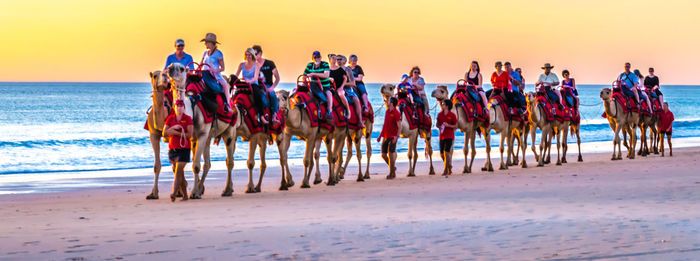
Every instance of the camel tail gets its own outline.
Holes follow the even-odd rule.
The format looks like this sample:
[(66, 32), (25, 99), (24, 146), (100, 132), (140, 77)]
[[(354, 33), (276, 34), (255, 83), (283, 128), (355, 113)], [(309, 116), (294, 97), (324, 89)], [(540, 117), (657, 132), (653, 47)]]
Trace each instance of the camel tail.
[(570, 134), (572, 138), (575, 137), (575, 127), (571, 126), (570, 129)]
[(482, 129), (481, 128), (477, 128), (476, 131), (479, 136), (479, 138), (482, 138)]

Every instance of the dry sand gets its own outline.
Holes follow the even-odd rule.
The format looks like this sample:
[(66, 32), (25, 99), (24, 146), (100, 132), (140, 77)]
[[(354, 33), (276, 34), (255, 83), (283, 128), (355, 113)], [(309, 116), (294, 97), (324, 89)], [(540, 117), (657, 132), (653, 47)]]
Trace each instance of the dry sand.
[[(298, 259), (302, 260), (373, 259), (392, 259), (559, 260), (627, 259), (632, 260), (697, 260), (700, 253), (700, 179), (697, 161), (700, 157), (700, 147), (675, 149), (673, 158), (659, 156), (611, 162), (609, 153), (585, 154), (585, 162), (537, 168), (531, 158), (529, 169), (516, 168), (488, 173), (478, 171), (484, 160), (476, 160), (473, 174), (456, 174), (448, 178), (426, 175), (427, 164), (420, 162), (416, 178), (405, 178), (406, 163), (399, 164), (399, 179), (385, 181), (386, 167), (380, 163), (372, 165), (372, 179), (363, 183), (354, 182), (355, 167), (351, 166), (345, 180), (335, 187), (317, 185), (305, 190), (299, 189), (301, 169), (294, 167), (296, 186), (289, 191), (278, 192), (279, 167), (269, 168), (262, 194), (242, 194), (245, 184), (240, 181), (247, 172), (238, 170), (233, 198), (222, 198), (218, 195), (223, 188), (222, 171), (211, 172), (204, 199), (171, 203), (167, 197), (171, 188), (167, 178), (161, 181), (160, 200), (147, 201), (143, 198), (150, 190), (148, 180), (126, 186), (83, 189), (67, 192), (0, 196), (0, 260), (122, 259), (217, 260)], [(462, 169), (460, 160), (455, 163), (455, 169)]]

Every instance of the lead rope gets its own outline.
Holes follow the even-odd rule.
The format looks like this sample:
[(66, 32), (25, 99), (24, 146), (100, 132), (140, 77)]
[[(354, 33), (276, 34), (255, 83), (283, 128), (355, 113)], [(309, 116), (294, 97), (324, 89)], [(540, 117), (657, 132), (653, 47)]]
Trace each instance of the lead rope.
[(180, 133), (181, 136), (180, 141), (180, 146), (181, 148), (185, 146), (186, 144), (186, 139), (185, 141), (186, 136), (186, 132), (184, 128), (181, 128)]

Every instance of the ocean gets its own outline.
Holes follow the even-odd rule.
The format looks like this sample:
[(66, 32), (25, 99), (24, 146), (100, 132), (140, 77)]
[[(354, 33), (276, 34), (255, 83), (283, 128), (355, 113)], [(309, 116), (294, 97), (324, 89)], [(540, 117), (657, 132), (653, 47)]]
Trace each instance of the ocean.
[[(0, 110), (0, 127), (2, 131), (0, 138), (0, 174), (21, 174), (150, 168), (153, 164), (153, 154), (147, 132), (143, 128), (146, 118), (146, 111), (152, 103), (150, 83), (54, 83), (0, 82), (0, 91), (5, 95)], [(662, 90), (675, 116), (674, 137), (700, 137), (700, 119), (697, 107), (700, 102), (700, 86), (679, 86), (663, 85)], [(579, 85), (582, 118), (581, 137), (583, 143), (610, 141), (613, 135), (606, 120), (600, 117), (604, 110), (599, 95), (600, 90), (609, 85)], [(372, 136), (376, 139), (382, 128), (384, 109), (379, 109), (383, 104), (379, 90), (380, 84), (367, 84), (372, 104), (377, 112)], [(294, 138), (288, 155), (298, 158), (303, 156), (304, 143)], [(248, 143), (239, 141), (234, 160), (242, 162), (247, 158)], [(212, 146), (212, 157), (214, 161), (224, 161), (226, 156), (224, 147)], [(276, 146), (268, 146), (267, 160), (279, 159)], [(462, 132), (457, 132), (455, 151), (460, 154), (464, 139)], [(166, 155), (167, 144), (161, 143), (163, 166), (169, 165)], [(401, 139), (398, 144), (399, 152), (406, 152), (407, 140)], [(294, 83), (281, 83), (279, 89), (292, 90)], [(374, 143), (372, 150), (374, 155), (378, 157), (380, 146)], [(427, 84), (426, 89), (429, 94), (437, 84)], [(483, 139), (477, 139), (476, 147), (484, 147)], [(438, 149), (438, 139), (434, 138), (432, 142), (433, 148)], [(419, 141), (420, 156), (425, 145), (423, 141)], [(493, 145), (498, 145), (498, 138), (492, 138)], [(534, 86), (528, 86), (526, 91), (534, 91)], [(433, 135), (437, 138), (438, 131), (434, 128)], [(436, 115), (439, 109), (435, 108), (431, 114)], [(450, 90), (454, 90), (454, 84), (448, 84)], [(435, 106), (435, 100), (431, 98), (431, 107)], [(575, 143), (575, 139), (569, 138), (568, 143)]]

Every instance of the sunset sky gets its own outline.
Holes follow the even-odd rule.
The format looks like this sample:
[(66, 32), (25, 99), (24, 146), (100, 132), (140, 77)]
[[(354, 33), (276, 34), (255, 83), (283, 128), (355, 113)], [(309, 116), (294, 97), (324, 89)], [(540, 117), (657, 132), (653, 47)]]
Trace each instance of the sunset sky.
[(199, 41), (208, 32), (217, 33), (229, 73), (234, 73), (246, 47), (256, 44), (263, 45), (264, 55), (277, 63), (283, 81), (293, 81), (310, 59), (312, 51), (357, 54), (365, 71), (367, 82), (395, 82), (414, 65), (420, 66), (427, 82), (452, 83), (463, 76), (470, 61), (478, 59), (485, 74), (491, 74), (495, 60), (510, 61), (517, 67), (523, 67), (527, 83), (532, 83), (541, 72), (540, 68), (544, 62), (552, 63), (557, 73), (568, 68), (579, 83), (609, 83), (621, 72), (624, 62), (628, 61), (646, 75), (647, 67), (654, 66), (663, 84), (699, 84), (700, 67), (696, 63), (700, 58), (700, 2), (671, 0), (659, 1), (608, 1), (598, 0), (576, 1), (407, 1), (385, 0), (323, 1), (133, 1), (128, 0), (78, 1), (0, 0), (0, 32), (2, 43), (0, 50), (0, 81), (83, 81), (146, 82), (149, 71), (162, 69), (166, 56), (173, 52), (173, 41), (179, 37), (187, 41), (186, 50), (198, 62), (205, 48)]

